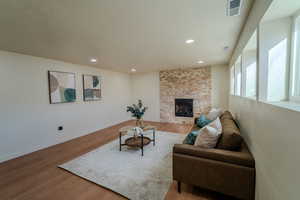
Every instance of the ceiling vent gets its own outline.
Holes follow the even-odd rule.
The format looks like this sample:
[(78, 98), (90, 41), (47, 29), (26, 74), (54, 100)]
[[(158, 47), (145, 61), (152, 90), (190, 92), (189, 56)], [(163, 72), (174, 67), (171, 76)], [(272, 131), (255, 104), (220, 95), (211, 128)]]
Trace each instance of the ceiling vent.
[(241, 3), (242, 5), (242, 0), (228, 0), (227, 3), (227, 16), (236, 16), (240, 15)]

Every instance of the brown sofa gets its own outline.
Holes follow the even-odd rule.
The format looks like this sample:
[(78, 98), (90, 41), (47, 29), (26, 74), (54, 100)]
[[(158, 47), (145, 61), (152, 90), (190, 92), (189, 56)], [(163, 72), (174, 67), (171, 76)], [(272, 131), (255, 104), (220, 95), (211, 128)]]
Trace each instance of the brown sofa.
[[(181, 182), (197, 186), (242, 199), (253, 200), (255, 193), (255, 162), (253, 157), (249, 151), (246, 144), (239, 135), (239, 131), (234, 120), (229, 112), (226, 112), (220, 117), (223, 130), (222, 136), (220, 138), (216, 148), (212, 149), (206, 149), (187, 144), (176, 144), (173, 149), (173, 179), (177, 181), (178, 185), (178, 193), (181, 189)], [(193, 129), (197, 129), (196, 124)]]

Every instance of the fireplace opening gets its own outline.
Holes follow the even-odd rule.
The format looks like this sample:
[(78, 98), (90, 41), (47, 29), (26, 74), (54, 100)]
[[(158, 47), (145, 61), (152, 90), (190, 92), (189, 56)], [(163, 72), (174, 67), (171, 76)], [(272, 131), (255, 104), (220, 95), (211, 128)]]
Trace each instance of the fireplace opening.
[(193, 99), (175, 99), (175, 116), (182, 117), (193, 117)]

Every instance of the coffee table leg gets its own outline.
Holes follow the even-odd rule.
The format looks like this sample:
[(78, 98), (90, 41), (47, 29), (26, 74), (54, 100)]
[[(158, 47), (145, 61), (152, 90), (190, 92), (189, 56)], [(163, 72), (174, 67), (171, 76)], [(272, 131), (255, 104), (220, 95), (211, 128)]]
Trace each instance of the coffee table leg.
[(153, 146), (155, 146), (155, 129), (153, 129)]
[(143, 145), (144, 147), (143, 142), (143, 134), (141, 134), (141, 145), (142, 157), (143, 155)]
[(119, 145), (120, 145), (119, 149), (121, 152), (121, 145), (122, 147), (121, 142), (121, 135), (122, 135), (120, 131), (119, 136)]

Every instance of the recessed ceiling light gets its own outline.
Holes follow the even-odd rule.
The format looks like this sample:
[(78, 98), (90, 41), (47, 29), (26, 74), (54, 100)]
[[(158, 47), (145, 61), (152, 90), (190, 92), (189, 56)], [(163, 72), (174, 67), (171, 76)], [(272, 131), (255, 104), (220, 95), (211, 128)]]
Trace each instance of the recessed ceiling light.
[(90, 62), (95, 63), (97, 62), (97, 59), (96, 58), (92, 58), (91, 57)]
[(200, 64), (203, 64), (205, 62), (201, 60), (196, 63)]
[(192, 39), (189, 39), (185, 41), (185, 43), (190, 44), (196, 42)]
[(137, 69), (133, 68), (132, 67), (131, 72), (136, 72), (136, 70)]

